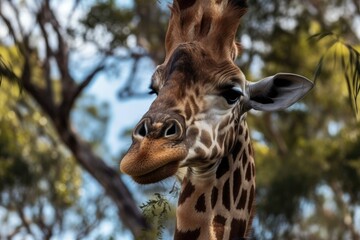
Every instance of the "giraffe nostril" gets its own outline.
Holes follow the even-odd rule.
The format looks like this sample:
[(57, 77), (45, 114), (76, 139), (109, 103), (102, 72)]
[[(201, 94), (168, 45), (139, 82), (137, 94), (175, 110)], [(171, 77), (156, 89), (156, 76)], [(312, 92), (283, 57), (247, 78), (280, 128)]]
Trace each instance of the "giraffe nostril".
[(171, 121), (170, 125), (168, 126), (164, 132), (164, 137), (177, 137), (181, 135), (181, 127), (180, 127), (178, 122), (176, 120), (172, 120), (174, 121)]
[(172, 123), (165, 131), (164, 137), (165, 135), (165, 137), (169, 137), (175, 135), (177, 132), (177, 127), (175, 123)]
[(134, 133), (135, 135), (140, 137), (143, 138), (148, 134), (148, 129), (146, 123), (146, 121), (143, 121), (142, 123), (138, 125), (139, 126), (135, 129)]

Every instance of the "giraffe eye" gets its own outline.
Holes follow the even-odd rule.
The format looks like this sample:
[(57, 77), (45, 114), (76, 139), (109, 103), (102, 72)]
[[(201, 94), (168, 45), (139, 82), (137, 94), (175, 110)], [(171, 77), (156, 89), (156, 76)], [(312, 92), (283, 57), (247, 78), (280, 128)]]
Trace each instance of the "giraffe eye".
[(150, 89), (148, 93), (151, 95), (155, 94), (158, 95), (158, 92), (152, 88), (150, 86)]
[(222, 97), (224, 97), (228, 104), (232, 104), (236, 103), (243, 94), (240, 88), (236, 87), (233, 87), (223, 91), (221, 94)]

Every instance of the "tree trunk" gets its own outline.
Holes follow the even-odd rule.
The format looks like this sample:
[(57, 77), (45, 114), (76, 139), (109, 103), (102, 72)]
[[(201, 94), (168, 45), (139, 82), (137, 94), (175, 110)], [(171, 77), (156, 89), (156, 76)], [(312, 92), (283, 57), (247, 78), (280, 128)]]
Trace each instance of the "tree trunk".
[(109, 195), (119, 210), (119, 215), (124, 225), (128, 227), (135, 237), (139, 237), (143, 231), (148, 229), (149, 227), (140, 211), (126, 186), (121, 179), (118, 171), (110, 167), (99, 157), (94, 153), (89, 145), (80, 139), (74, 132), (67, 128), (63, 128), (58, 125), (57, 128), (59, 135), (65, 144), (70, 149), (78, 163), (96, 179), (104, 188), (108, 196)]

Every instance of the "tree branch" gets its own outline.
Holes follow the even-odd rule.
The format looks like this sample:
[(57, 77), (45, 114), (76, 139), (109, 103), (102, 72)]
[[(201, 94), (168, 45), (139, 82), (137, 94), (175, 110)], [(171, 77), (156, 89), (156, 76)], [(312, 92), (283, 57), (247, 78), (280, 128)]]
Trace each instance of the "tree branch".
[(22, 36), (26, 35), (20, 20), (20, 15), (18, 9), (14, 4), (12, 1), (8, 1), (8, 2), (11, 6), (15, 14), (15, 16), (18, 28), (20, 32), (21, 37)]
[(22, 74), (20, 78), (21, 82), (22, 83), (24, 88), (38, 103), (43, 109), (51, 118), (55, 118), (55, 106), (48, 100), (46, 91), (38, 87), (31, 83), (31, 67), (29, 61), (29, 60), (26, 56), (25, 59), (24, 65), (22, 70)]
[(5, 16), (2, 11), (0, 7), (0, 16), (4, 22), (9, 31), (9, 32), (13, 39), (15, 43), (16, 44), (20, 46), (19, 41), (20, 43), (20, 41), (17, 37), (14, 29), (9, 19), (6, 17)]
[[(339, 183), (340, 182), (336, 182), (332, 181), (329, 185), (332, 190), (334, 193), (334, 200), (336, 203), (342, 216), (343, 217), (341, 222), (345, 228), (349, 231), (353, 240), (360, 240), (360, 233), (355, 228), (353, 219), (350, 214), (350, 210), (348, 204), (343, 200), (344, 193)], [(347, 222), (346, 217), (350, 218), (350, 222)]]
[(44, 2), (39, 12), (44, 16), (46, 22), (50, 23), (54, 31), (55, 31), (58, 43), (58, 49), (54, 53), (55, 60), (61, 74), (62, 88), (62, 94), (63, 98), (67, 93), (70, 88), (72, 88), (75, 83), (74, 79), (73, 79), (68, 70), (69, 64), (69, 51), (68, 46), (61, 32), (61, 27), (56, 18), (51, 8), (50, 9), (49, 1), (44, 1)]
[(70, 112), (76, 100), (85, 88), (89, 85), (96, 75), (98, 73), (103, 70), (104, 70), (105, 66), (101, 63), (91, 71), (78, 86), (74, 85), (72, 89), (68, 89), (67, 95), (63, 100), (60, 107), (61, 115), (69, 117)]
[[(16, 227), (10, 234), (6, 236), (7, 240), (11, 240), (12, 239), (19, 233), (20, 233), (23, 226), (21, 225), (20, 225)], [(2, 237), (0, 234), (0, 239), (2, 239)]]
[(95, 215), (92, 219), (88, 218), (83, 218), (82, 223), (82, 224), (84, 227), (78, 231), (75, 238), (81, 240), (85, 238), (97, 227), (99, 223), (101, 218), (104, 216), (103, 211), (104, 210), (100, 202), (101, 201), (100, 198), (97, 198), (94, 202), (94, 203), (97, 207)]
[(20, 207), (16, 205), (16, 209), (19, 216), (21, 220), (23, 226), (25, 227), (26, 231), (28, 234), (33, 236), (33, 234), (31, 230), (30, 225), (26, 219), (26, 218), (23, 211)]
[(50, 60), (51, 58), (54, 54), (52, 49), (50, 46), (47, 33), (45, 27), (46, 22), (45, 17), (43, 14), (43, 11), (39, 11), (36, 18), (38, 24), (39, 24), (42, 35), (45, 42), (45, 48), (46, 56), (44, 60), (42, 65), (43, 65), (44, 78), (46, 83), (46, 90), (49, 97), (49, 99), (53, 104), (53, 87), (50, 74)]
[(118, 94), (119, 98), (127, 98), (135, 95), (138, 96), (142, 95), (142, 93), (136, 93), (133, 91), (133, 87), (135, 80), (135, 78), (138, 68), (139, 61), (142, 56), (143, 55), (139, 55), (133, 54), (133, 57), (134, 61), (132, 66), (131, 71), (127, 79), (124, 87), (120, 90)]
[(1, 85), (2, 77), (6, 77), (8, 81), (13, 82), (18, 82), (16, 83), (20, 84), (20, 80), (19, 79), (16, 75), (11, 69), (11, 66), (6, 65), (0, 54), (0, 83)]
[(265, 129), (266, 129), (270, 136), (270, 138), (269, 139), (273, 140), (276, 144), (279, 154), (283, 156), (287, 154), (288, 150), (285, 140), (283, 138), (280, 133), (279, 133), (273, 128), (271, 118), (271, 113), (267, 112), (264, 113), (262, 118), (264, 123), (266, 127)]
[(79, 139), (69, 128), (65, 129), (60, 128), (63, 126), (57, 126), (59, 135), (63, 141), (69, 148), (81, 166), (85, 168), (104, 188), (106, 192), (114, 202), (119, 210), (119, 214), (124, 224), (130, 228), (135, 237), (140, 236), (144, 230), (149, 229), (149, 227), (132, 198), (130, 193), (126, 186), (119, 177), (118, 171), (111, 168), (104, 163), (99, 157), (94, 154), (89, 145)]
[[(76, 133), (72, 131), (71, 125), (69, 122), (69, 113), (73, 105), (77, 98), (83, 90), (94, 78), (97, 73), (104, 69), (103, 64), (98, 66), (90, 72), (80, 84), (76, 85), (74, 80), (70, 74), (68, 60), (69, 53), (66, 41), (61, 34), (61, 28), (50, 8), (48, 1), (44, 1), (40, 9), (45, 19), (43, 25), (47, 22), (51, 23), (59, 43), (57, 50), (53, 50), (53, 54), (61, 74), (62, 103), (57, 105), (49, 100), (48, 90), (38, 87), (33, 80), (32, 69), (35, 65), (31, 61), (33, 54), (33, 50), (30, 45), (27, 36), (22, 36), (21, 43), (22, 50), (21, 53), (24, 60), (20, 79), (24, 85), (24, 89), (31, 95), (53, 122), (56, 130), (63, 142), (70, 150), (78, 163), (96, 179), (103, 187), (108, 196), (112, 199), (116, 206), (123, 224), (129, 228), (135, 237), (139, 237), (145, 229), (149, 229), (149, 227), (139, 210), (130, 192), (119, 176), (119, 171), (110, 167), (99, 157), (94, 153), (89, 145), (81, 140)], [(15, 41), (17, 42), (15, 30), (11, 27), (13, 23), (9, 21), (2, 15), (0, 10), (0, 15), (4, 20)], [(47, 31), (42, 31), (44, 39), (49, 37)]]

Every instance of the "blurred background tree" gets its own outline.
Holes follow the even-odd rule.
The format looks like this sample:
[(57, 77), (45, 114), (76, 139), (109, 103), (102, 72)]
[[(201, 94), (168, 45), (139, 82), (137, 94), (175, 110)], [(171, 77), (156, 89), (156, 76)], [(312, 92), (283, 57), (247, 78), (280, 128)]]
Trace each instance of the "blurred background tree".
[[(294, 1), (250, 1), (250, 10), (243, 22), (242, 39), (250, 42), (239, 64), (245, 63), (245, 71), (250, 69), (250, 74), (256, 72), (251, 70), (255, 66), (262, 65), (257, 73), (264, 76), (279, 72), (295, 72), (316, 80), (316, 87), (302, 102), (283, 112), (273, 113), (256, 113), (250, 119), (256, 151), (258, 190), (256, 223), (261, 226), (255, 229), (255, 235), (259, 239), (360, 239), (359, 184), (359, 138), (359, 126), (356, 109), (356, 91), (359, 81), (359, 58), (352, 61), (345, 45), (359, 50), (360, 36), (360, 10), (358, 1), (306, 1), (301, 3)], [(355, 74), (347, 72), (345, 65), (354, 64)], [(321, 42), (310, 36), (324, 32)], [(347, 79), (350, 75), (356, 79)], [(341, 36), (334, 39), (334, 35)]]
[[(159, 194), (151, 196), (153, 192), (168, 193), (174, 180), (148, 187), (134, 188), (126, 176), (119, 177), (117, 167), (119, 156), (109, 156), (107, 147), (101, 144), (106, 136), (107, 119), (113, 114), (104, 105), (82, 91), (99, 75), (103, 75), (116, 80), (126, 68), (129, 73), (119, 81), (118, 97), (121, 102), (131, 97), (137, 99), (146, 97), (146, 91), (139, 86), (149, 84), (150, 77), (139, 77), (144, 70), (141, 64), (145, 58), (154, 62), (153, 66), (162, 62), (164, 54), (163, 44), (168, 16), (167, 1), (133, 0), (126, 7), (116, 0), (104, 0), (91, 3), (75, 0), (65, 16), (59, 9), (65, 4), (54, 1), (0, 1), (0, 23), (6, 37), (0, 39), (2, 58), (15, 72), (23, 89), (22, 95), (4, 82), (0, 88), (1, 107), (0, 150), (1, 206), (5, 214), (1, 216), (0, 237), (25, 236), (32, 234), (41, 238), (60, 236), (62, 231), (76, 232), (75, 238), (83, 239), (104, 238), (101, 232), (92, 231), (110, 218), (105, 208), (117, 208), (122, 226), (140, 238), (144, 238), (144, 220), (138, 209), (140, 205), (156, 231), (161, 230), (164, 234), (151, 232), (147, 237), (168, 239), (173, 230), (174, 212), (166, 209), (167, 217), (160, 213), (169, 206)], [(274, 113), (252, 112), (248, 117), (256, 152), (257, 174), (257, 211), (254, 223), (253, 239), (360, 239), (360, 131), (357, 111), (360, 69), (360, 3), (356, 0), (343, 0), (271, 1), (249, 0), (249, 10), (239, 30), (239, 38), (245, 50), (238, 60), (238, 64), (251, 81), (278, 72), (294, 72), (316, 80), (316, 87), (304, 100), (285, 111)], [(81, 193), (86, 187), (86, 172), (95, 178), (103, 189), (96, 192), (89, 201)], [(73, 217), (79, 221), (71, 225), (65, 220)], [(113, 236), (122, 231), (117, 228), (107, 235)], [(104, 192), (112, 201), (102, 199)], [(148, 206), (156, 208), (149, 214)], [(126, 67), (121, 67), (120, 62), (126, 62)], [(114, 217), (110, 220), (120, 225)], [(132, 194), (141, 196), (135, 200)], [(75, 163), (82, 165), (83, 172)], [(123, 138), (130, 139), (130, 133)]]

